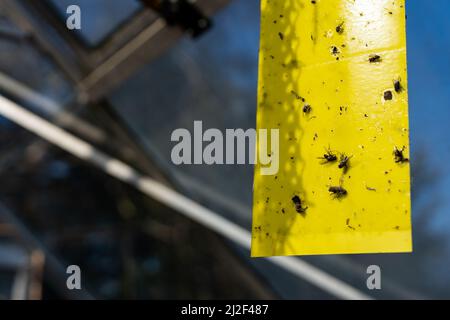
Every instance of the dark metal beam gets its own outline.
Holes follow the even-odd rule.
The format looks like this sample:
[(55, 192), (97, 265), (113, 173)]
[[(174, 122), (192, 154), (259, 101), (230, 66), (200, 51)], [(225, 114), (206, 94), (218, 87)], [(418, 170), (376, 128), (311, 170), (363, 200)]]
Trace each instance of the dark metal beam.
[[(16, 24), (31, 35), (38, 47), (53, 59), (69, 79), (76, 84), (77, 92), (81, 103), (100, 100), (112, 90), (118, 86), (137, 70), (145, 64), (159, 56), (176, 43), (183, 35), (183, 29), (176, 26), (172, 27), (167, 24), (166, 19), (170, 22), (173, 16), (162, 18), (157, 16), (153, 10), (143, 10), (139, 12), (127, 23), (118, 29), (97, 47), (91, 48), (84, 46), (54, 13), (46, 5), (47, 1), (23, 0), (2, 0), (0, 4)], [(232, 0), (198, 0), (194, 10), (197, 18), (210, 16)], [(180, 23), (185, 27), (192, 21), (181, 16), (176, 17), (183, 18)], [(151, 5), (152, 1), (142, 0)]]
[[(157, 18), (154, 22), (144, 29), (123, 47), (89, 74), (79, 85), (79, 90), (84, 93), (86, 97), (91, 100), (98, 100), (116, 87), (130, 76), (138, 69), (150, 61), (158, 57), (175, 44), (183, 35), (183, 30), (177, 27), (172, 27), (168, 26), (164, 18)], [(230, 2), (230, 0), (198, 0), (198, 7), (208, 16), (212, 15), (224, 6)]]
[(187, 0), (141, 0), (141, 2), (148, 7), (154, 10), (165, 19), (168, 24), (172, 26), (178, 26), (190, 34), (194, 37), (197, 37), (209, 29), (212, 24), (210, 20), (195, 3)]
[(39, 17), (32, 14), (24, 5), (23, 1), (13, 0), (0, 0), (0, 9), (7, 14), (11, 21), (21, 28), (24, 31), (31, 35), (31, 40), (37, 45), (37, 49), (50, 56), (61, 69), (67, 78), (77, 83), (82, 77), (83, 72), (82, 67), (78, 62), (73, 52), (64, 41), (60, 41), (54, 29), (49, 26), (47, 22)]

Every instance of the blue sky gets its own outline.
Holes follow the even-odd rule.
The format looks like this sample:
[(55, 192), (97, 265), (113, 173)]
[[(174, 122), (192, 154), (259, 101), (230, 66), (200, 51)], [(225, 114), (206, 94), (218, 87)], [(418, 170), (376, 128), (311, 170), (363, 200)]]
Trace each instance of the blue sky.
[(422, 1), (415, 1), (408, 1), (407, 9), (408, 15), (408, 53), (409, 87), (411, 126), (411, 137), (414, 145), (422, 143), (434, 149), (442, 150), (436, 160), (444, 159), (450, 155), (450, 142), (448, 138), (448, 126), (450, 118), (450, 22), (448, 18), (448, 13), (450, 9), (450, 2), (446, 0)]
[(446, 160), (450, 157), (450, 141), (449, 136), (450, 114), (450, 21), (447, 16), (450, 9), (450, 1), (444, 0), (427, 1), (423, 0), (407, 1), (407, 17), (409, 90), (410, 108), (410, 120), (412, 149), (426, 147), (430, 154), (431, 166), (436, 166), (441, 172), (439, 183), (439, 192), (443, 202), (440, 210), (439, 219), (435, 224), (447, 229), (450, 224), (450, 191), (450, 173), (449, 166)]

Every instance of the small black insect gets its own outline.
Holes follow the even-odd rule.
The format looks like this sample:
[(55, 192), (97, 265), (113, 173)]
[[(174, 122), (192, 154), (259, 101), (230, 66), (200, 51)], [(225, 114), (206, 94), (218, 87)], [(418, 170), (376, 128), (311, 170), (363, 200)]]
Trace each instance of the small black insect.
[(293, 202), (295, 206), (296, 211), (301, 214), (305, 214), (308, 207), (303, 207), (302, 205), (302, 201), (299, 196), (295, 195), (292, 199)]
[(332, 46), (331, 49), (332, 54), (336, 56), (337, 55), (341, 52), (340, 51), (338, 47), (334, 46)]
[(327, 150), (326, 148), (326, 153), (321, 157), (317, 158), (319, 159), (326, 160), (323, 163), (323, 164), (330, 163), (337, 161), (337, 157), (329, 147)]
[(380, 55), (375, 54), (371, 54), (369, 57), (369, 62), (372, 63), (378, 63), (382, 61), (382, 59)]
[(303, 111), (305, 114), (309, 114), (312, 110), (312, 107), (310, 105), (306, 104), (305, 106), (304, 104)]
[(388, 90), (389, 91), (385, 91), (384, 94), (384, 100), (389, 101), (393, 99), (393, 96), (392, 91)]
[(397, 163), (405, 163), (409, 162), (409, 159), (404, 156), (403, 152), (405, 151), (405, 147), (404, 146), (401, 150), (396, 147), (395, 148), (393, 153), (394, 155), (396, 164)]
[(343, 187), (339, 186), (333, 186), (329, 187), (329, 192), (333, 194), (334, 196), (334, 198), (338, 199), (343, 197), (347, 195), (349, 193)]
[(403, 87), (401, 83), (401, 79), (399, 78), (395, 80), (394, 81), (394, 88), (396, 92), (397, 93), (401, 93), (403, 91)]
[(343, 34), (344, 30), (344, 22), (341, 22), (336, 28), (336, 32), (339, 34)]
[(343, 172), (346, 173), (350, 167), (349, 161), (352, 157), (353, 156), (348, 156), (344, 154), (341, 154), (339, 162), (339, 166), (337, 166), (341, 169), (343, 169)]

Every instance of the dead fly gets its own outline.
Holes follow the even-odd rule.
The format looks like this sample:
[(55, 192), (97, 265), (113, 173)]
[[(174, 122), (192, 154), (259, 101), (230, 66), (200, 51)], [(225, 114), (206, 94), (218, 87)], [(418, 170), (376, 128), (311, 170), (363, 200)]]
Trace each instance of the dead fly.
[(352, 157), (351, 155), (350, 157), (344, 154), (341, 154), (339, 162), (339, 166), (337, 166), (341, 169), (343, 169), (344, 175), (347, 172), (350, 167), (349, 161)]
[(295, 206), (296, 211), (301, 214), (305, 214), (308, 207), (303, 207), (302, 205), (302, 201), (299, 196), (295, 195), (292, 199), (293, 202)]
[(399, 78), (395, 80), (394, 81), (394, 88), (396, 92), (397, 93), (401, 93), (403, 91), (403, 87), (401, 83), (401, 79)]
[(404, 156), (403, 152), (405, 151), (405, 147), (404, 146), (401, 150), (396, 147), (395, 148), (393, 153), (394, 155), (396, 164), (397, 163), (405, 163), (409, 162), (409, 159)]
[(346, 196), (348, 194), (347, 190), (346, 190), (341, 186), (332, 186), (330, 187), (329, 188), (329, 192), (333, 194), (335, 199), (339, 199)]
[(340, 54), (339, 48), (335, 46), (333, 46), (332, 45), (331, 50), (332, 55), (336, 56), (336, 55)]
[(341, 22), (336, 28), (336, 32), (339, 34), (343, 34), (344, 30), (344, 22)]
[(309, 114), (312, 110), (312, 107), (311, 106), (307, 104), (308, 105), (304, 105), (303, 109), (303, 113), (305, 114)]
[(322, 164), (332, 163), (338, 160), (337, 159), (336, 153), (335, 155), (329, 147), (327, 150), (326, 148), (326, 153), (321, 157), (317, 158), (325, 161)]
[(373, 54), (369, 55), (369, 62), (372, 63), (378, 63), (382, 61), (381, 56), (376, 54)]
[(383, 96), (384, 98), (384, 100), (389, 101), (393, 99), (393, 96), (392, 91), (388, 90), (389, 91), (385, 91)]

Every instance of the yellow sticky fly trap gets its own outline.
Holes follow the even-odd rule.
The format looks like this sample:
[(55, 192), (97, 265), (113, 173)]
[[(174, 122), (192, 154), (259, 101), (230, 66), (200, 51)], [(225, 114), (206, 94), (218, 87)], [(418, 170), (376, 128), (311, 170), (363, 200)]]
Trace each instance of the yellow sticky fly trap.
[[(260, 163), (255, 166), (252, 238), (252, 256), (379, 253), (412, 251), (410, 204), (409, 138), (406, 57), (405, 0), (261, 0), (261, 33), (257, 121), (258, 129), (279, 129), (279, 142), (272, 137), (268, 143), (277, 145), (279, 152), (270, 156), (279, 160), (278, 172), (271, 174), (264, 173), (265, 165)], [(260, 155), (267, 147), (260, 139), (257, 144)]]

